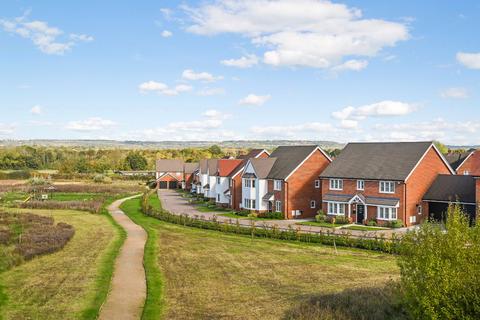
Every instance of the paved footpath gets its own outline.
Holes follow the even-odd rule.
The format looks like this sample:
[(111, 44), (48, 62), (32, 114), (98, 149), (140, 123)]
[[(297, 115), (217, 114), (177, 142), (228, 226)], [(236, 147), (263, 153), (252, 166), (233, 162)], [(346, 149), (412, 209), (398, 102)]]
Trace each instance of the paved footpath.
[(137, 197), (135, 196), (115, 201), (108, 209), (113, 218), (124, 228), (127, 233), (127, 237), (115, 264), (115, 269), (109, 294), (105, 303), (101, 309), (99, 319), (108, 320), (121, 320), (140, 319), (144, 305), (146, 294), (146, 285), (145, 272), (143, 264), (144, 252), (147, 235), (144, 229), (133, 222), (119, 207), (125, 201)]
[[(221, 216), (219, 212), (200, 212), (197, 210), (195, 205), (188, 203), (188, 200), (182, 197), (180, 193), (175, 191), (162, 189), (157, 192), (164, 208), (171, 213), (181, 215), (187, 215), (194, 218), (202, 217), (209, 220), (216, 216), (217, 221), (225, 222), (234, 224), (238, 221), (240, 225), (248, 226), (252, 226), (252, 220), (246, 219), (238, 219)], [(341, 234), (348, 231), (352, 236), (359, 237), (372, 236), (370, 237), (379, 236), (382, 234), (386, 237), (390, 237), (392, 233), (396, 233), (400, 235), (406, 231), (406, 228), (371, 231), (368, 232), (355, 230), (345, 230), (312, 226), (298, 225), (297, 223), (310, 220), (304, 220), (296, 219), (294, 220), (266, 220), (262, 221), (256, 220), (254, 222), (255, 226), (260, 227), (266, 226), (271, 227), (275, 226), (279, 228), (288, 228), (289, 226), (302, 232), (313, 232), (317, 233), (321, 231), (326, 233), (327, 232)]]

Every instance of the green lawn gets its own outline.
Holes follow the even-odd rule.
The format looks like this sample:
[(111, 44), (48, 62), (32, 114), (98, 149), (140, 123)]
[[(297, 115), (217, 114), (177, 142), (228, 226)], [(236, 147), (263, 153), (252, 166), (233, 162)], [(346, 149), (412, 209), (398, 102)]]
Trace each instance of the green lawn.
[(197, 210), (201, 212), (224, 212), (233, 213), (233, 212), (227, 209), (214, 206), (209, 207), (204, 205), (200, 205), (196, 207)]
[(334, 228), (344, 226), (344, 224), (334, 224), (326, 222), (306, 221), (308, 222), (300, 222), (296, 224), (300, 225), (311, 226), (319, 227)]
[(63, 249), (55, 253), (41, 256), (0, 274), (0, 286), (2, 290), (0, 301), (5, 300), (0, 307), (0, 318), (9, 319), (95, 319), (108, 291), (113, 270), (114, 261), (123, 242), (124, 236), (114, 224), (109, 215), (91, 214), (79, 211), (57, 210), (6, 209), (18, 212), (29, 212), (39, 215), (52, 216), (56, 222), (65, 222), (75, 227), (75, 235)]
[(351, 225), (353, 226), (348, 226), (341, 229), (355, 230), (366, 231), (375, 231), (384, 230), (388, 230), (388, 228), (377, 227), (360, 225)]
[[(144, 311), (144, 319), (159, 319), (162, 314), (165, 319), (306, 319), (315, 319), (318, 312), (314, 307), (310, 314), (297, 317), (299, 310), (310, 310), (311, 301), (327, 299), (338, 294), (339, 308), (345, 311), (352, 300), (376, 307), (376, 317), (372, 317), (371, 308), (356, 309), (356, 317), (336, 317), (338, 312), (325, 307), (322, 319), (373, 319), (394, 318), (389, 313), (392, 297), (382, 298), (378, 294), (390, 279), (397, 279), (399, 275), (394, 256), (362, 250), (335, 248), (327, 246), (262, 239), (191, 228), (167, 223), (142, 215), (139, 209), (140, 201), (135, 199), (125, 203), (123, 209), (137, 223), (143, 226), (149, 234), (145, 262), (148, 285), (147, 310), (158, 309), (147, 316)], [(368, 292), (361, 296), (354, 293), (360, 289)], [(352, 290), (353, 294), (341, 295)]]

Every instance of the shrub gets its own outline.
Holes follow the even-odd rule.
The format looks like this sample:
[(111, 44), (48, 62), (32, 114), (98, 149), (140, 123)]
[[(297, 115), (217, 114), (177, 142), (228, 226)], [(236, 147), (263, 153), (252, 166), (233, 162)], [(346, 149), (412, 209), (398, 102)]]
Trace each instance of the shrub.
[(324, 222), (326, 218), (326, 216), (324, 212), (322, 211), (324, 210), (319, 210), (316, 216), (315, 215), (315, 220), (318, 222)]
[(388, 227), (393, 228), (400, 228), (404, 227), (403, 221), (399, 220), (394, 220), (389, 222), (385, 225)]
[(417, 229), (408, 232), (401, 241), (399, 263), (401, 274), (401, 288), (404, 294), (404, 303), (412, 318), (417, 319), (477, 319), (480, 314), (480, 269), (478, 265), (480, 258), (480, 223), (471, 228), (467, 217), (458, 206), (452, 206), (448, 209), (445, 227), (428, 221)]
[(156, 189), (157, 187), (157, 182), (154, 180), (150, 180), (152, 181), (149, 181), (145, 184), (147, 185), (149, 189)]
[(253, 218), (257, 218), (258, 217), (258, 213), (254, 212), (252, 212), (248, 214), (248, 217)]
[(43, 201), (33, 200), (26, 202), (21, 202), (15, 203), (15, 206), (20, 208), (41, 209), (66, 210), (76, 210), (87, 211), (93, 213), (99, 213), (102, 207), (103, 203), (103, 199), (97, 199), (89, 201), (82, 201), (78, 200), (72, 201), (53, 201), (55, 200)]
[(251, 213), (247, 210), (242, 210), (238, 212), (236, 212), (236, 215), (242, 216), (245, 217), (246, 217)]
[(325, 221), (325, 222), (335, 224), (336, 220), (336, 216), (332, 215), (327, 215)]
[(281, 212), (268, 212), (264, 214), (264, 217), (268, 219), (275, 219), (280, 220), (284, 219), (284, 214)]
[(377, 226), (377, 221), (374, 219), (370, 219), (369, 221), (368, 219), (367, 225), (370, 226)]
[(34, 177), (28, 180), (28, 184), (31, 186), (44, 186), (48, 184), (47, 180), (43, 179), (45, 178), (38, 177)]
[(102, 174), (98, 174), (93, 177), (93, 181), (96, 183), (112, 183), (112, 179), (109, 177)]
[(348, 218), (349, 217), (341, 216), (337, 216), (334, 223), (337, 224), (349, 224), (350, 222)]

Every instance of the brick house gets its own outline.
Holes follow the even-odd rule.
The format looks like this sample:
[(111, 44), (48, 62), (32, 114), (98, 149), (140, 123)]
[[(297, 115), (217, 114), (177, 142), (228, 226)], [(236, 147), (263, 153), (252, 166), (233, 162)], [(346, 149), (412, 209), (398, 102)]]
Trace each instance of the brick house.
[(199, 167), (199, 163), (185, 163), (184, 166), (184, 189), (191, 191), (193, 186), (194, 188), (194, 180), (197, 170), (198, 172)]
[(216, 183), (216, 199), (215, 197), (216, 204), (221, 206), (226, 207), (230, 206), (231, 199), (230, 194), (230, 174), (244, 161), (241, 159), (220, 159), (217, 164)]
[(321, 204), (321, 184), (318, 177), (331, 162), (330, 158), (319, 146), (280, 146), (267, 158), (249, 159), (242, 174), (242, 208), (260, 213), (265, 212), (283, 212), (285, 219), (314, 217)]
[(469, 152), (467, 157), (460, 163), (456, 169), (457, 174), (465, 175), (480, 176), (480, 153), (477, 149), (473, 151)]
[(374, 218), (381, 226), (392, 220), (401, 220), (407, 226), (418, 224), (424, 219), (422, 201), (423, 197), (439, 174), (455, 174), (453, 169), (432, 142), (388, 142), (386, 143), (349, 143), (340, 154), (323, 172), (320, 176), (322, 183), (322, 209), (326, 214), (331, 215), (348, 216), (355, 223), (363, 223)]
[(450, 204), (454, 204), (460, 206), (465, 213), (469, 216), (472, 222), (476, 219), (477, 211), (477, 204), (480, 200), (480, 185), (479, 181), (472, 176), (468, 175), (438, 175), (433, 183), (423, 197), (423, 213), (430, 218), (439, 221), (445, 220), (447, 211)]
[(236, 211), (241, 211), (242, 195), (242, 173), (246, 164), (249, 159), (256, 158), (269, 158), (269, 152), (263, 149), (252, 149), (248, 154), (237, 157), (243, 161), (230, 173), (228, 177), (229, 183), (229, 190), (225, 195), (230, 198), (230, 208)]
[(182, 160), (172, 159), (160, 159), (156, 161), (156, 177), (157, 187), (161, 189), (174, 189), (181, 188), (184, 180), (184, 164)]

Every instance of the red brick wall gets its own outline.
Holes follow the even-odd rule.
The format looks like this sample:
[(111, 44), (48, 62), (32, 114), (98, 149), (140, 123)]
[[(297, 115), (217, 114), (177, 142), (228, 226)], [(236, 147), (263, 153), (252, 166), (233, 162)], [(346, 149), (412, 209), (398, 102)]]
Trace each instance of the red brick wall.
[(477, 212), (477, 216), (476, 214), (477, 219), (476, 221), (478, 222), (480, 218), (480, 178), (477, 178), (476, 181), (476, 194)]
[[(402, 219), (407, 226), (419, 223), (428, 217), (428, 214), (423, 213), (420, 215), (417, 214), (417, 205), (422, 203), (422, 199), (424, 195), (428, 190), (438, 175), (439, 174), (450, 174), (449, 170), (433, 147), (432, 147), (406, 182), (406, 207), (405, 218)], [(416, 216), (416, 223), (410, 223), (410, 216)]]
[[(379, 193), (379, 182), (381, 181), (366, 180), (364, 184), (364, 191), (357, 190), (357, 179), (343, 179), (343, 190), (329, 190), (329, 179), (322, 179), (322, 199), (325, 194), (333, 194), (350, 195), (361, 194), (367, 197), (395, 198), (400, 200), (399, 208), (397, 210), (397, 215), (400, 220), (404, 215), (404, 203), (405, 183), (395, 183), (395, 193), (391, 194), (383, 193)], [(367, 206), (366, 211), (366, 219), (376, 219), (377, 215), (377, 207)], [(356, 217), (352, 206), (351, 215), (353, 222), (356, 222)], [(322, 203), (322, 209), (326, 214), (328, 209), (326, 203)], [(346, 210), (346, 215), (348, 215), (348, 206)]]
[(268, 193), (273, 192), (274, 194), (274, 199), (272, 209), (273, 212), (275, 212), (275, 201), (281, 201), (282, 205), (281, 206), (281, 212), (286, 213), (285, 208), (286, 210), (285, 203), (285, 188), (286, 186), (283, 180), (282, 183), (282, 189), (283, 190), (279, 191), (274, 190), (274, 180), (269, 180), (267, 181), (268, 185)]
[(185, 173), (185, 188), (188, 190), (190, 190), (192, 185), (193, 179), (193, 174), (189, 173)]
[[(283, 186), (282, 191), (284, 199), (285, 199), (282, 204), (284, 208), (285, 217), (289, 219), (293, 218), (291, 214), (292, 210), (300, 210), (304, 213), (297, 218), (314, 217), (321, 206), (321, 189), (315, 188), (315, 180), (319, 179), (318, 177), (329, 164), (330, 162), (320, 150), (317, 150), (291, 175)], [(315, 209), (310, 208), (310, 200), (315, 200), (317, 204)]]
[(461, 175), (464, 174), (465, 171), (469, 171), (469, 174), (475, 176), (480, 176), (480, 151), (476, 151), (457, 169), (457, 173)]

